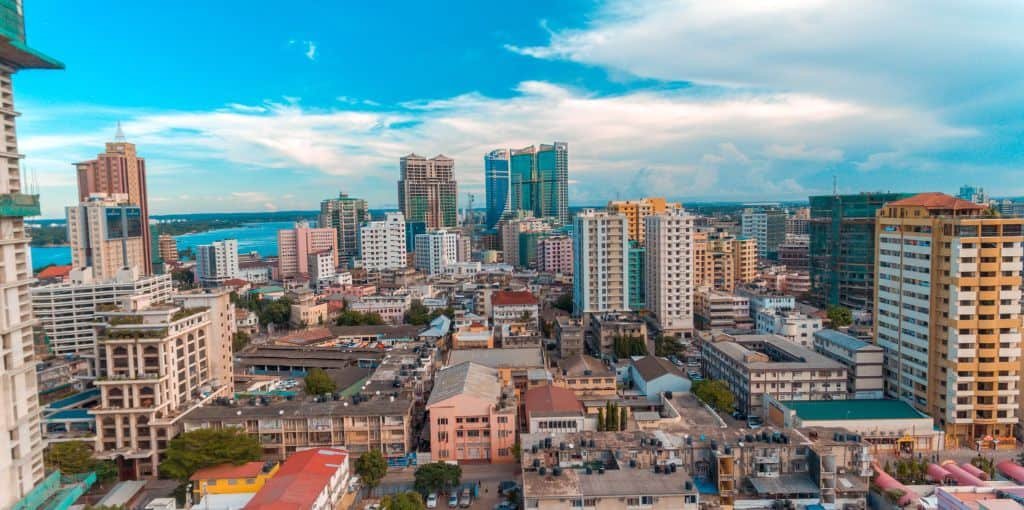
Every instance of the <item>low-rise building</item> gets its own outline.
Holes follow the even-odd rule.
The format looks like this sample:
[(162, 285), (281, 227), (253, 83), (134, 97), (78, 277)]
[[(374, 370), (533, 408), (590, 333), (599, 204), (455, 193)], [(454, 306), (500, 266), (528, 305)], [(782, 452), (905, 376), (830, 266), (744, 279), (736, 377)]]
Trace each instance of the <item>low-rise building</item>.
[(571, 390), (581, 399), (600, 397), (614, 397), (617, 393), (617, 380), (615, 372), (608, 367), (602, 360), (585, 354), (581, 353), (558, 361), (558, 370), (554, 379), (556, 385), (561, 385)]
[(847, 374), (844, 366), (809, 349), (774, 335), (754, 335), (732, 336), (725, 335), (733, 340), (702, 343), (701, 350), (704, 376), (710, 378), (720, 380), (726, 383), (736, 398), (736, 408), (746, 415), (764, 417), (764, 395), (771, 395), (779, 400), (819, 400), (830, 399), (841, 400), (847, 398)]
[(879, 346), (862, 341), (844, 333), (834, 330), (821, 330), (814, 334), (814, 350), (820, 354), (838, 362), (845, 366), (848, 374), (847, 388), (852, 398), (859, 399), (881, 399), (884, 395), (884, 350)]
[(359, 300), (351, 301), (348, 306), (349, 310), (365, 313), (378, 313), (384, 321), (390, 324), (402, 324), (404, 321), (404, 316), (410, 307), (411, 301), (408, 295), (374, 295), (360, 298)]
[(452, 349), (489, 349), (494, 348), (494, 336), (492, 328), (485, 323), (481, 322), (475, 322), (468, 325), (461, 327), (452, 334)]
[(346, 493), (350, 474), (350, 464), (348, 451), (332, 448), (314, 448), (292, 454), (281, 467), (276, 475), (264, 485), (242, 510), (275, 510), (292, 509), (315, 510), (335, 510)]
[(516, 440), (517, 418), (517, 407), (513, 388), (501, 379), (498, 370), (470, 362), (464, 362), (441, 370), (436, 375), (434, 387), (426, 406), (430, 421), (429, 428), (432, 460), (437, 461), (467, 461), (499, 463), (516, 462), (513, 450)]
[(498, 370), (501, 379), (504, 384), (512, 384), (520, 394), (529, 387), (529, 371), (539, 369), (544, 370), (546, 367), (543, 349), (539, 348), (508, 349), (504, 348), (461, 350), (452, 351), (449, 355), (447, 366), (454, 366), (466, 362), (471, 362)]
[(659, 400), (665, 392), (678, 393), (684, 393), (689, 392), (692, 385), (690, 379), (686, 377), (680, 369), (664, 358), (653, 356), (644, 356), (633, 359), (630, 368), (630, 379), (634, 385), (635, 389), (650, 400)]
[(554, 330), (556, 342), (560, 358), (565, 359), (584, 353), (584, 333), (582, 321), (579, 319), (566, 316), (558, 316), (555, 321)]
[(523, 396), (527, 430), (531, 433), (569, 433), (595, 429), (597, 425), (588, 421), (584, 407), (573, 391), (554, 385), (546, 384), (529, 389)]
[(745, 297), (706, 287), (695, 292), (695, 322), (698, 328), (703, 329), (744, 328), (753, 328), (753, 323), (749, 311), (749, 300)]
[(795, 310), (769, 309), (771, 310), (763, 310), (756, 315), (756, 329), (759, 334), (774, 334), (805, 347), (812, 347), (814, 334), (822, 329), (822, 319), (815, 317), (809, 316)]
[(293, 327), (305, 327), (322, 325), (328, 322), (328, 302), (319, 302), (316, 295), (308, 291), (297, 294), (290, 307), (290, 322)]
[(592, 351), (609, 356), (614, 355), (614, 342), (617, 337), (630, 337), (642, 339), (646, 342), (647, 338), (647, 324), (639, 315), (630, 313), (602, 313), (589, 315), (588, 333)]
[(259, 319), (256, 313), (252, 312), (247, 309), (239, 307), (236, 307), (235, 312), (236, 328), (238, 332), (243, 332), (251, 336), (257, 333), (259, 328)]
[(276, 474), (280, 466), (277, 462), (252, 461), (238, 465), (227, 463), (203, 468), (195, 472), (190, 478), (194, 501), (199, 501), (207, 495), (218, 494), (254, 493), (260, 490), (271, 477)]
[(491, 294), (490, 318), (495, 325), (519, 322), (529, 323), (534, 329), (538, 329), (539, 311), (539, 303), (537, 299), (530, 291), (496, 291)]
[(748, 298), (750, 305), (750, 317), (756, 319), (759, 312), (767, 312), (778, 309), (785, 310), (791, 310), (796, 308), (796, 301), (794, 296), (767, 290), (752, 286), (744, 286), (736, 289), (736, 294)]

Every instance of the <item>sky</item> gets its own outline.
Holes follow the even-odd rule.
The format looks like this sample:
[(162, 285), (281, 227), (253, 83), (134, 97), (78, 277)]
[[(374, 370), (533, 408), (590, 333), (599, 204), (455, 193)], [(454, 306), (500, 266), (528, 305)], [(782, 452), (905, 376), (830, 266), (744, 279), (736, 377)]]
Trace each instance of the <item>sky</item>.
[(982, 185), (994, 196), (1024, 196), (1024, 3), (1017, 1), (945, 1), (851, 2), (839, 0), (522, 1), (507, 5), (475, 1), (319, 2), (315, 1), (175, 2), (25, 0), (28, 44), (66, 63), (63, 71), (23, 71), (15, 79), (20, 149), (31, 181), (38, 182), (45, 217), (60, 217), (76, 198), (73, 162), (93, 158), (114, 135), (117, 121), (147, 161), (150, 208), (153, 214), (312, 209), (340, 191), (369, 200), (371, 207), (394, 207), (400, 157), (409, 153), (454, 157), (461, 198), (473, 192), (478, 208), (484, 203), (482, 157), (489, 149), (568, 141), (571, 204), (578, 205), (651, 195), (686, 201), (796, 200), (831, 192), (834, 175), (840, 191), (956, 191), (961, 184)]

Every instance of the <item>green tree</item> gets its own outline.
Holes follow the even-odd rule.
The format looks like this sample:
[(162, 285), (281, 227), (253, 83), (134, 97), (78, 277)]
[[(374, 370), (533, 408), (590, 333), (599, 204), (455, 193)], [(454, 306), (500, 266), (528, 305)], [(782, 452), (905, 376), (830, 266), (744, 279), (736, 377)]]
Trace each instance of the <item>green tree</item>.
[(173, 270), (171, 273), (172, 281), (178, 285), (179, 287), (190, 288), (195, 284), (193, 273), (189, 270)]
[(239, 331), (239, 332), (234, 333), (232, 340), (233, 351), (236, 352), (240, 351), (250, 344), (251, 340), (250, 335), (244, 332)]
[(404, 319), (406, 323), (414, 325), (425, 325), (432, 321), (430, 311), (420, 300), (412, 300), (409, 308), (404, 315)]
[(460, 466), (441, 462), (436, 462), (420, 466), (415, 472), (414, 476), (415, 480), (414, 485), (417, 491), (421, 493), (428, 493), (446, 491), (454, 487), (458, 486), (461, 480), (462, 471)]
[(58, 469), (65, 474), (79, 474), (93, 471), (96, 462), (93, 458), (93, 449), (86, 441), (74, 441), (52, 443), (46, 453), (45, 460), (49, 471)]
[(714, 380), (706, 379), (693, 384), (691, 391), (696, 397), (718, 411), (727, 413), (732, 412), (735, 406), (735, 397), (724, 382), (719, 380)]
[(336, 324), (340, 326), (375, 325), (383, 325), (385, 320), (376, 312), (363, 313), (358, 311), (348, 310), (344, 310), (336, 320)]
[(627, 430), (628, 421), (627, 416), (627, 409), (621, 407), (619, 417), (619, 431), (623, 431)]
[(599, 408), (598, 410), (597, 427), (597, 431), (606, 431), (605, 418), (605, 412), (604, 408)]
[(571, 313), (573, 310), (573, 297), (571, 293), (567, 293), (561, 295), (552, 302), (552, 307)]
[(654, 339), (655, 347), (655, 355), (661, 357), (665, 357), (678, 354), (683, 351), (683, 347), (676, 337), (660, 335)]
[(256, 301), (258, 302), (256, 313), (259, 318), (260, 324), (265, 326), (269, 324), (283, 325), (290, 321), (292, 300), (284, 297), (275, 300), (263, 299)]
[(323, 369), (314, 367), (310, 370), (304, 379), (305, 387), (305, 392), (309, 395), (320, 395), (328, 393), (333, 393), (337, 389), (335, 383)]
[(226, 463), (238, 465), (247, 462), (256, 461), (261, 458), (262, 449), (258, 441), (240, 429), (234, 427), (221, 429), (199, 429), (180, 434), (169, 442), (165, 458), (159, 467), (162, 476), (184, 482), (199, 469)]
[(381, 510), (425, 510), (426, 507), (423, 498), (419, 492), (408, 491), (392, 495), (386, 496), (382, 498), (380, 505)]
[(355, 465), (356, 472), (367, 487), (372, 489), (378, 485), (387, 472), (387, 461), (379, 450), (374, 449), (360, 456)]
[(648, 354), (644, 338), (635, 336), (616, 336), (613, 340), (614, 351), (617, 358), (626, 358), (632, 356), (640, 356)]
[(827, 308), (827, 316), (830, 321), (833, 328), (838, 328), (847, 326), (853, 323), (853, 318), (852, 313), (848, 308), (837, 305), (832, 305)]

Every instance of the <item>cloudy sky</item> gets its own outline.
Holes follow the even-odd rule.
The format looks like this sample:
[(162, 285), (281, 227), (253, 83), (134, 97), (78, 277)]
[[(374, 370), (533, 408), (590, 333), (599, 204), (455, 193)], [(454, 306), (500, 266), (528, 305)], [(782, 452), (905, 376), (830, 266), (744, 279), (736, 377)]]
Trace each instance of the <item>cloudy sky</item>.
[(856, 2), (823, 0), (759, 1), (525, 1), (499, 8), (494, 2), (269, 2), (164, 2), (31, 0), (25, 3), (29, 44), (65, 62), (66, 71), (25, 71), (15, 79), (20, 147), (43, 196), (44, 215), (55, 218), (75, 197), (73, 162), (93, 157), (113, 135), (117, 120), (148, 161), (151, 208), (155, 213), (311, 209), (340, 190), (369, 199), (373, 207), (394, 206), (399, 157), (410, 152), (454, 156), (461, 192), (473, 192), (483, 204), (482, 156), (493, 148), (566, 141), (570, 148), (570, 202), (595, 205), (612, 198), (655, 194), (683, 200), (787, 200), (830, 191), (834, 174), (843, 192), (878, 190), (954, 192), (962, 183), (978, 184), (997, 196), (1024, 196), (1024, 3), (1017, 1), (914, 1)]

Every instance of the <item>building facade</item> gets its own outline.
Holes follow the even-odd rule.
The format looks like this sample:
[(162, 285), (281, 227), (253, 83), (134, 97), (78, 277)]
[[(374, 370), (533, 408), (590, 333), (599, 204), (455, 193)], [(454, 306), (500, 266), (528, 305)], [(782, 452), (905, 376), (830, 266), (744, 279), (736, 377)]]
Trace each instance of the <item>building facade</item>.
[(179, 257), (176, 240), (171, 234), (161, 234), (158, 238), (158, 247), (160, 259), (165, 263), (175, 263), (179, 261)]
[(888, 203), (878, 211), (876, 228), (875, 307), (877, 318), (875, 325), (876, 343), (886, 350), (886, 395), (903, 399), (932, 416), (947, 433), (947, 444), (953, 447), (971, 447), (976, 440), (988, 438), (1011, 442), (1019, 419), (1021, 362), (1021, 285), (1024, 218), (988, 217), (988, 207), (938, 193), (926, 193)]
[(694, 292), (693, 269), (693, 217), (680, 209), (670, 212), (650, 215), (645, 218), (645, 307), (653, 314), (664, 333), (689, 335), (693, 329), (693, 300)]
[(105, 152), (98, 155), (96, 159), (75, 163), (77, 173), (79, 202), (87, 202), (92, 194), (117, 195), (125, 195), (127, 204), (135, 205), (139, 210), (140, 222), (144, 227), (141, 232), (143, 252), (141, 259), (143, 263), (142, 270), (145, 275), (152, 274), (152, 243), (149, 220), (146, 167), (145, 160), (137, 156), (135, 144), (127, 142), (119, 124), (114, 141), (106, 143)]
[(305, 222), (297, 222), (293, 229), (285, 229), (279, 230), (277, 235), (278, 245), (278, 278), (285, 279), (300, 276), (307, 276), (311, 273), (308, 263), (310, 254), (325, 252), (330, 253), (335, 268), (338, 264), (338, 245), (337, 230), (333, 228), (312, 228)]
[(777, 208), (753, 208), (744, 210), (741, 217), (742, 231), (742, 237), (757, 240), (758, 258), (766, 260), (776, 260), (778, 256), (778, 246), (785, 240), (787, 216), (785, 211)]
[(360, 225), (364, 222), (370, 220), (367, 202), (362, 199), (350, 197), (347, 193), (340, 193), (337, 198), (326, 199), (321, 202), (321, 209), (317, 227), (334, 229), (336, 233), (337, 255), (340, 264), (349, 264), (359, 253), (358, 235)]
[(579, 316), (585, 313), (624, 311), (629, 309), (629, 288), (627, 267), (629, 252), (628, 223), (625, 216), (601, 211), (586, 210), (579, 213), (575, 218), (573, 231), (574, 287), (574, 314)]
[(234, 239), (227, 239), (196, 247), (196, 261), (195, 272), (197, 281), (204, 287), (213, 287), (221, 285), (228, 280), (238, 278), (240, 273), (238, 258), (238, 242)]
[(400, 211), (408, 221), (423, 221), (428, 229), (437, 229), (449, 227), (457, 227), (457, 186), (454, 176), (454, 160), (442, 155), (430, 159), (414, 154), (410, 154), (400, 159), (401, 178), (398, 182), (398, 199)]
[(185, 309), (206, 309), (208, 313), (210, 324), (209, 340), (207, 346), (207, 355), (211, 379), (215, 385), (224, 386), (233, 386), (233, 337), (238, 330), (236, 320), (236, 308), (227, 289), (210, 290), (183, 292), (173, 296), (173, 302)]
[(563, 225), (568, 223), (570, 219), (568, 211), (568, 144), (564, 142), (555, 142), (551, 145), (543, 144), (510, 151), (510, 212), (531, 211), (535, 217), (552, 219)]
[(807, 270), (809, 265), (809, 236), (805, 234), (787, 234), (784, 242), (779, 245), (778, 250), (778, 263), (785, 265), (788, 269), (795, 270)]
[(693, 236), (693, 263), (694, 283), (695, 287), (710, 287), (720, 290), (730, 292), (738, 285), (750, 282), (756, 278), (757, 262), (757, 241), (753, 239), (736, 238), (725, 229), (713, 228), (695, 232)]
[(401, 212), (387, 213), (384, 220), (369, 222), (360, 227), (360, 258), (364, 269), (375, 271), (406, 268), (407, 264), (405, 218)]
[(537, 268), (539, 271), (561, 275), (570, 276), (573, 274), (573, 258), (572, 237), (568, 235), (549, 235), (538, 240), (537, 255)]
[(439, 230), (417, 235), (415, 240), (414, 261), (414, 268), (429, 275), (443, 274), (445, 268), (458, 262), (460, 234), (454, 231)]
[(852, 399), (881, 399), (884, 395), (884, 379), (883, 374), (884, 352), (880, 347), (857, 339), (839, 331), (829, 329), (815, 332), (813, 346), (815, 351), (846, 366), (848, 376), (847, 387)]
[(440, 370), (435, 377), (435, 384), (427, 404), (430, 421), (431, 455), (434, 462), (453, 461), (469, 461), (499, 463), (512, 463), (516, 461), (513, 449), (516, 440), (517, 420), (516, 403), (513, 388), (503, 383), (498, 370), (471, 362), (465, 362)]
[(755, 317), (755, 324), (758, 333), (777, 335), (802, 346), (809, 348), (813, 346), (814, 334), (822, 329), (822, 320), (817, 317), (812, 317), (795, 310), (768, 309), (757, 313)]
[(39, 420), (39, 405), (33, 345), (33, 327), (35, 323), (29, 301), (29, 286), (32, 280), (31, 255), (23, 217), (40, 215), (39, 196), (24, 193), (15, 123), (18, 114), (14, 105), (13, 75), (21, 69), (63, 69), (63, 64), (37, 52), (26, 44), (23, 15), (20, 2), (6, 2), (0, 6), (0, 104), (2, 143), (4, 155), (3, 174), (0, 178), (0, 238), (3, 244), (0, 254), (0, 268), (5, 276), (4, 292), (0, 293), (0, 309), (8, 311), (0, 317), (0, 328), (3, 332), (2, 356), (0, 360), (0, 488), (0, 509), (12, 506), (44, 478), (43, 449)]
[(662, 197), (648, 197), (637, 200), (612, 201), (607, 204), (607, 211), (627, 216), (630, 239), (641, 244), (645, 242), (645, 219), (649, 216), (683, 208), (680, 203), (668, 202)]
[(646, 295), (647, 288), (645, 282), (647, 277), (646, 270), (647, 259), (646, 254), (646, 246), (630, 239), (627, 254), (627, 273), (628, 297), (627, 304), (629, 310), (637, 311), (645, 310), (647, 306)]
[(76, 206), (66, 207), (68, 238), (71, 247), (72, 263), (73, 267), (92, 267), (96, 277), (100, 279), (114, 278), (122, 268), (136, 268), (144, 274), (152, 274), (146, 271), (146, 258), (148, 251), (145, 247), (144, 232), (148, 230), (139, 207), (126, 204), (126, 195), (116, 195), (110, 196), (97, 194)]
[(510, 211), (511, 199), (510, 154), (510, 149), (495, 149), (484, 156), (485, 187), (486, 201), (486, 211), (485, 224), (488, 229), (495, 228), (504, 215)]

